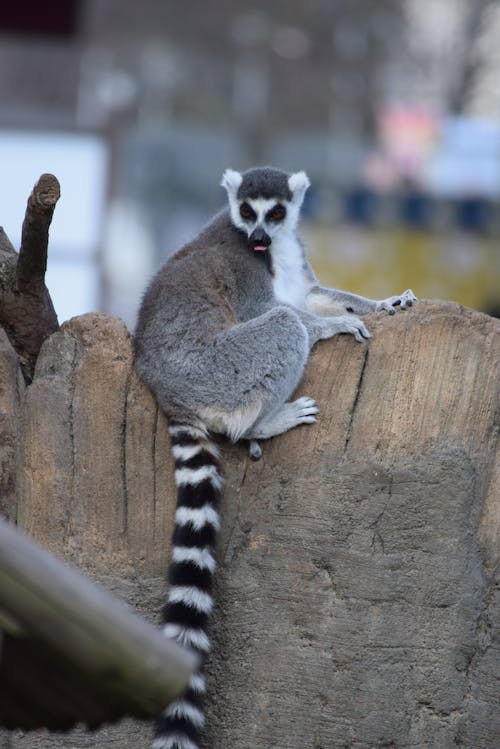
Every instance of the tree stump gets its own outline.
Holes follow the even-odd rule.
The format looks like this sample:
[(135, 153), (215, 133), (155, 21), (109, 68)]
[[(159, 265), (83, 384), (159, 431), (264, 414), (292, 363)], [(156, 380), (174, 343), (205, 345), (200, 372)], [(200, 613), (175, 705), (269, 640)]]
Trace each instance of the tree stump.
[[(211, 659), (206, 746), (215, 749), (368, 749), (372, 747), (462, 747), (492, 749), (500, 744), (499, 625), (500, 474), (497, 447), (499, 321), (452, 303), (418, 303), (412, 310), (389, 317), (379, 313), (366, 318), (373, 337), (365, 346), (344, 335), (316, 346), (299, 392), (316, 398), (321, 410), (318, 425), (301, 427), (263, 444), (263, 459), (253, 464), (243, 447), (223, 445), (226, 473)], [(0, 349), (0, 366), (10, 368), (10, 385), (0, 392), (1, 451), (18, 434), (16, 515), (20, 525), (49, 550), (72, 562), (155, 621), (159, 619), (175, 501), (166, 420), (133, 370), (130, 335), (118, 319), (102, 315), (88, 315), (68, 321), (42, 345), (32, 384), (14, 396), (19, 375), (8, 352)], [(126, 722), (91, 735), (79, 730), (65, 736), (14, 733), (4, 745), (14, 749), (97, 746), (148, 747), (151, 733), (148, 725)], [(2, 465), (2, 487), (12, 472), (12, 460)]]

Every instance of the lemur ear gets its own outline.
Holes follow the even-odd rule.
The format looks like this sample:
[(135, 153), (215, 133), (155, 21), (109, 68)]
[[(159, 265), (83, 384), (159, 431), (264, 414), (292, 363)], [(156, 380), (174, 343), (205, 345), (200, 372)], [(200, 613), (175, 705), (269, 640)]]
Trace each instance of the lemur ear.
[(291, 175), (288, 180), (288, 184), (289, 188), (292, 193), (292, 202), (298, 203), (300, 205), (302, 202), (306, 191), (310, 185), (309, 179), (304, 171), (300, 171)]
[(235, 196), (240, 185), (242, 181), (242, 175), (238, 172), (234, 170), (230, 169), (226, 169), (222, 177), (221, 186), (226, 189), (227, 193)]

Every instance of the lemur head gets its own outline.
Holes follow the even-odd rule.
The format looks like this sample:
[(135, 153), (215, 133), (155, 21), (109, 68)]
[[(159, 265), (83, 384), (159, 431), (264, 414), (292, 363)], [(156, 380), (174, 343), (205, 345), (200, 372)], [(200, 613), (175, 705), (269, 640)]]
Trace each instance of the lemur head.
[(251, 248), (255, 251), (265, 251), (269, 249), (274, 238), (280, 233), (289, 233), (295, 230), (305, 193), (310, 183), (306, 174), (302, 171), (292, 174), (268, 167), (249, 169), (242, 173), (229, 169), (225, 171), (221, 184), (227, 191), (231, 220), (235, 227), (247, 235)]

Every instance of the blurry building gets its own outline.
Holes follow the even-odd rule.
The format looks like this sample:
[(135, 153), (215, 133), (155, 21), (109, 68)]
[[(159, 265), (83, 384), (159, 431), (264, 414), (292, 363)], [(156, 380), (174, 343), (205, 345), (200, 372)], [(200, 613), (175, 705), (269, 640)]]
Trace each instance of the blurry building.
[[(325, 281), (378, 297), (412, 284), (419, 296), (442, 296), (483, 308), (494, 296), (500, 274), (495, 244), (498, 227), (498, 190), (489, 193), (436, 191), (427, 180), (411, 179), (401, 165), (420, 158), (419, 167), (442, 144), (441, 167), (446, 158), (441, 124), (450, 100), (463, 103), (461, 117), (474, 113), (489, 117), (487, 80), (493, 80), (491, 56), (483, 50), (499, 2), (479, 1), (472, 16), (466, 3), (437, 0), (420, 12), (416, 0), (316, 0), (304, 2), (193, 2), (183, 5), (171, 0), (57, 0), (42, 10), (30, 0), (18, 8), (0, 9), (0, 152), (3, 137), (18, 179), (1, 222), (14, 242), (26, 198), (40, 170), (59, 172), (63, 195), (55, 213), (50, 254), (56, 304), (62, 317), (96, 307), (118, 313), (132, 325), (141, 291), (163, 257), (192, 235), (224, 199), (217, 183), (225, 166), (243, 169), (257, 163), (270, 163), (289, 170), (306, 168), (313, 182), (306, 207), (307, 233), (315, 247), (314, 260)], [(409, 125), (400, 125), (387, 140), (380, 122), (395, 102), (436, 116), (436, 133), (424, 147), (411, 137), (403, 159), (393, 161), (394, 143), (404, 141)], [(469, 70), (470, 34), (477, 45), (476, 60), (482, 53), (483, 78)], [(500, 171), (500, 160), (485, 156), (495, 181)], [(434, 89), (420, 72), (433, 71)], [(429, 18), (439, 15), (434, 39)], [(378, 158), (379, 175), (368, 179)], [(28, 157), (28, 145), (38, 153)]]

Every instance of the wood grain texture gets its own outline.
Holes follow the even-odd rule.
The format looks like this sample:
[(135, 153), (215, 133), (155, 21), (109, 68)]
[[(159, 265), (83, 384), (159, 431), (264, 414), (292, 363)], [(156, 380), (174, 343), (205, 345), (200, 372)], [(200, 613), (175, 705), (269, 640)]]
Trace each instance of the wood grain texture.
[(16, 354), (4, 330), (0, 326), (0, 515), (9, 519), (15, 520), (17, 509), (17, 497), (16, 493), (17, 475), (17, 452), (21, 426), (21, 404), (24, 394), (24, 381)]
[[(243, 447), (225, 445), (226, 489), (223, 501), (213, 652), (209, 664), (210, 698), (206, 746), (215, 749), (343, 749), (447, 747), (490, 749), (500, 743), (498, 562), (500, 545), (500, 511), (498, 454), (499, 322), (453, 303), (420, 302), (410, 312), (366, 317), (373, 337), (365, 346), (344, 335), (315, 347), (299, 392), (316, 398), (321, 410), (318, 425), (300, 427), (263, 445), (263, 460), (251, 463)], [(165, 419), (132, 370), (131, 339), (121, 321), (101, 315), (88, 315), (68, 322), (43, 345), (33, 383), (26, 392), (18, 487), (19, 521), (45, 547), (71, 560), (155, 621), (159, 616), (175, 500)], [(11, 737), (11, 749), (94, 746), (148, 747), (150, 728), (128, 723), (92, 735), (76, 732), (62, 738), (40, 734)]]

